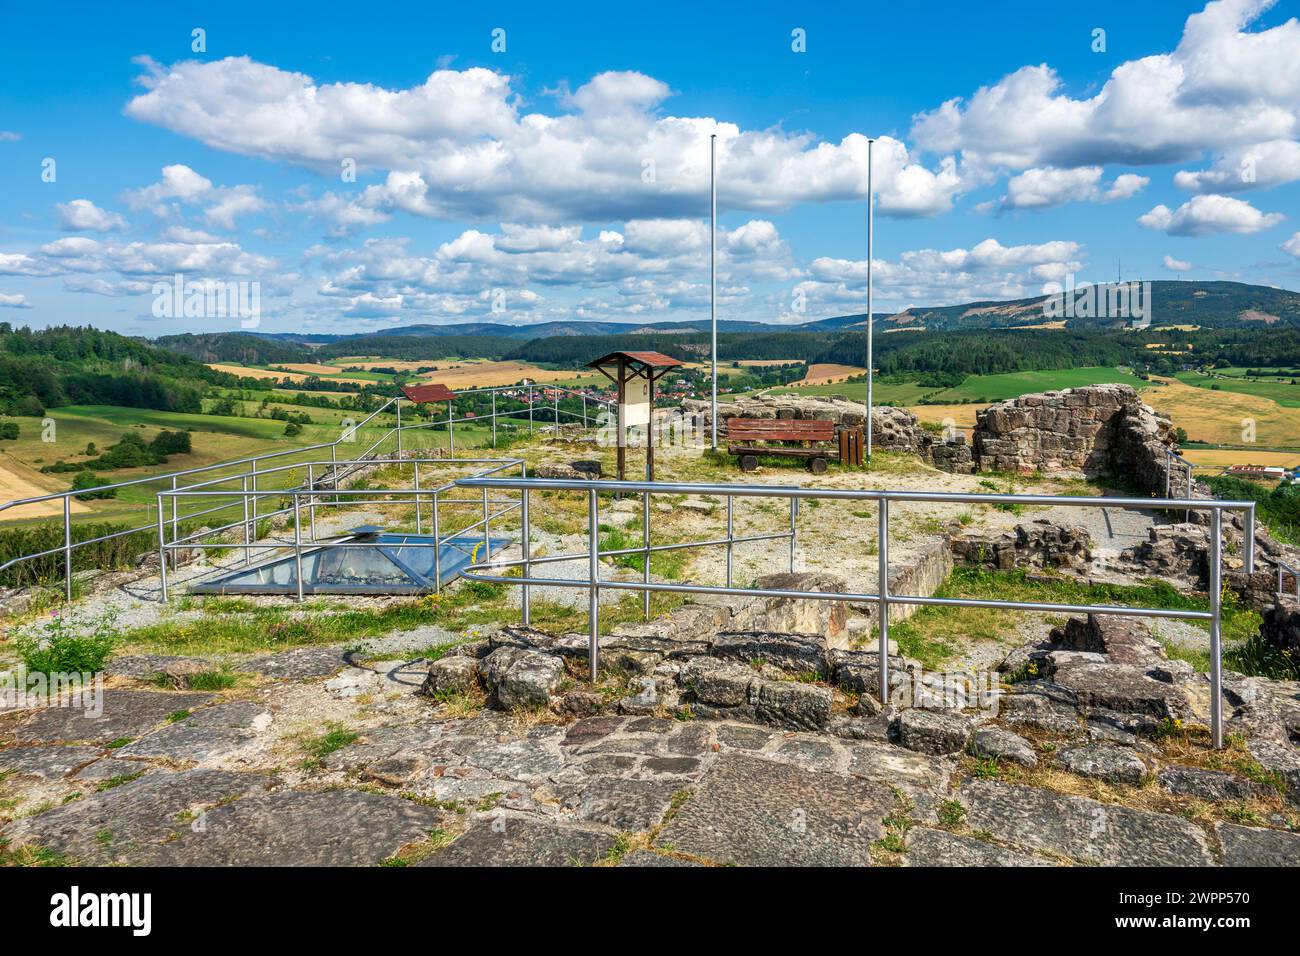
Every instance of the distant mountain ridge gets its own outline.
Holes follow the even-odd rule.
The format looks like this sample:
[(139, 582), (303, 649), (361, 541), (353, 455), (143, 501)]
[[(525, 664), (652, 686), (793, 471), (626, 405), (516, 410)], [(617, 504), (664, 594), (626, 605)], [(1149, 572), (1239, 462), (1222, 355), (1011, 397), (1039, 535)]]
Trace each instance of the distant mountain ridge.
[[(1229, 281), (1151, 280), (1154, 325), (1194, 324), (1203, 326), (1248, 328), (1254, 325), (1300, 325), (1300, 292)], [(261, 337), (311, 344), (322, 344), (362, 336), (423, 336), (488, 335), (506, 338), (535, 338), (567, 335), (650, 334), (706, 332), (710, 324), (705, 320), (629, 323), (595, 320), (557, 321), (527, 325), (473, 322), (442, 325), (421, 324), (367, 332), (334, 335), (291, 333), (253, 333)], [(946, 306), (914, 306), (895, 314), (877, 313), (877, 320), (887, 329), (920, 329), (937, 330), (1030, 327), (1050, 322), (1044, 312), (1045, 295), (1011, 300), (984, 300)], [(797, 323), (776, 323), (753, 320), (718, 320), (719, 332), (829, 332), (865, 329), (865, 312)], [(1073, 318), (1067, 320), (1067, 328), (1102, 327), (1115, 323), (1104, 318)]]

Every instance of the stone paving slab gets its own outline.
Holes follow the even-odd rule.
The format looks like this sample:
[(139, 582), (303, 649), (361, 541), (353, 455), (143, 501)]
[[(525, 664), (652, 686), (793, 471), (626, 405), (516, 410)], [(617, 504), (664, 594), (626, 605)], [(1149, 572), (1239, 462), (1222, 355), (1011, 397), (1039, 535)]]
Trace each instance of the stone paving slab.
[(333, 676), (349, 664), (342, 647), (304, 647), (272, 655), (250, 659), (239, 663), (236, 669), (260, 674), (267, 677), (279, 679), (300, 680)]
[(497, 817), (480, 819), (465, 833), (443, 850), (421, 861), (417, 866), (449, 867), (458, 866), (509, 867), (516, 866), (586, 866), (605, 858), (616, 844), (616, 834), (608, 831), (503, 814)]
[(1220, 822), (1215, 828), (1223, 848), (1223, 862), (1225, 866), (1280, 867), (1300, 867), (1300, 834), (1278, 830), (1246, 827)]
[(154, 765), (146, 761), (123, 760), (112, 757), (105, 757), (87, 765), (75, 773), (70, 779), (74, 782), (100, 783), (142, 773), (153, 769)]
[(200, 762), (235, 750), (255, 737), (257, 732), (270, 724), (272, 715), (263, 705), (247, 700), (208, 707), (151, 733), (117, 751), (121, 757), (147, 757), (181, 761)]
[(398, 798), (347, 789), (318, 792), (286, 791), (252, 795), (206, 812), (203, 829), (182, 828), (180, 839), (152, 848), (145, 856), (148, 864), (168, 866), (373, 866), (394, 855), (402, 846), (425, 839), (444, 822), (447, 812)]
[(217, 770), (194, 770), (178, 772), (152, 770), (137, 779), (105, 791), (92, 794), (39, 815), (14, 822), (5, 833), (17, 843), (36, 843), (83, 864), (142, 863), (152, 847), (189, 825), (184, 822), (186, 812), (259, 791), (269, 785), (269, 779), (261, 775)]
[(1060, 854), (1082, 862), (1110, 866), (1204, 866), (1215, 864), (1202, 830), (1187, 821), (1171, 815), (1133, 809), (1032, 787), (1010, 785), (974, 780), (962, 786), (959, 798), (967, 808), (967, 822), (972, 829), (988, 831), (995, 837), (1009, 843)]
[(37, 777), (46, 780), (60, 779), (76, 768), (97, 758), (102, 752), (101, 748), (89, 746), (11, 746), (0, 751), (0, 772), (7, 771), (20, 775)]
[(105, 664), (104, 671), (107, 676), (123, 676), (144, 679), (151, 678), (170, 667), (198, 667), (206, 669), (216, 669), (218, 665), (213, 661), (206, 658), (170, 655), (139, 654), (122, 656), (110, 660)]
[(192, 710), (212, 700), (214, 695), (203, 693), (173, 693), (108, 689), (103, 692), (103, 713), (98, 717), (89, 717), (81, 708), (55, 707), (39, 710), (16, 727), (14, 732), (16, 739), (23, 742), (50, 743), (65, 741), (80, 741), (108, 743), (125, 738), (136, 738), (163, 723), (169, 715), (185, 710)]
[(594, 777), (567, 794), (564, 799), (564, 808), (575, 813), (578, 819), (608, 825), (618, 830), (633, 831), (645, 831), (659, 824), (671, 805), (675, 794), (684, 786), (680, 781), (656, 781), (629, 779), (618, 777)]
[(695, 795), (685, 803), (659, 835), (657, 845), (724, 863), (743, 865), (871, 865), (870, 844), (882, 835), (881, 819), (895, 807), (894, 793), (885, 785), (852, 777), (806, 770), (744, 754), (722, 754), (706, 774)]
[(1050, 861), (1028, 854), (1011, 851), (979, 839), (928, 828), (919, 827), (910, 830), (906, 842), (905, 866), (917, 867), (1050, 866)]

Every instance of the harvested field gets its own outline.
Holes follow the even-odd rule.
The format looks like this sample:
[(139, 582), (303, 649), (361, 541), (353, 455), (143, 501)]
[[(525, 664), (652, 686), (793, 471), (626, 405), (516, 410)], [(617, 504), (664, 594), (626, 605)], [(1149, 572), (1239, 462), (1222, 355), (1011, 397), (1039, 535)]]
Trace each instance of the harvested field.
[[(254, 368), (228, 363), (209, 363), (209, 367), (219, 371), (242, 377), (279, 381), (288, 380), (295, 383), (304, 381), (311, 376), (300, 372), (282, 371)], [(362, 385), (373, 384), (373, 380), (360, 378), (349, 378), (340, 374), (330, 375), (334, 380), (342, 382), (350, 382)], [(333, 373), (340, 373), (340, 369), (333, 369)]]
[[(65, 486), (5, 455), (0, 461), (0, 501), (39, 496), (65, 490)], [(6, 520), (18, 520), (62, 515), (63, 505), (61, 501), (52, 501), (20, 506), (0, 512), (0, 517)], [(71, 502), (71, 513), (78, 514), (89, 510), (85, 504), (74, 499)]]
[(794, 384), (801, 385), (821, 385), (842, 382), (853, 376), (865, 374), (865, 368), (848, 365), (825, 363), (809, 365), (806, 377)]
[(1267, 447), (1284, 447), (1300, 445), (1300, 408), (1285, 407), (1270, 399), (1228, 390), (1215, 391), (1191, 386), (1176, 380), (1160, 379), (1157, 384), (1142, 391), (1142, 399), (1161, 413), (1169, 416), (1175, 425), (1184, 428), (1191, 440), (1215, 444), (1249, 444), (1244, 434), (1252, 421), (1254, 428), (1254, 443)]

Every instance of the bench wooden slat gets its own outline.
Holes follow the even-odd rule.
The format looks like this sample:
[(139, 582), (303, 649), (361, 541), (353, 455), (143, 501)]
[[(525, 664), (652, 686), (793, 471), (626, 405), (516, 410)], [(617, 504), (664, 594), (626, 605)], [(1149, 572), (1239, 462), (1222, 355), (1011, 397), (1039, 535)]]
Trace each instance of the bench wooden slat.
[(833, 460), (838, 459), (838, 451), (834, 449), (820, 448), (799, 448), (746, 445), (729, 445), (728, 450), (729, 455), (766, 455), (778, 457), (803, 458), (825, 458)]
[(753, 419), (732, 418), (727, 421), (727, 438), (743, 441), (767, 440), (772, 441), (831, 441), (835, 435), (835, 423), (830, 421), (811, 420)]

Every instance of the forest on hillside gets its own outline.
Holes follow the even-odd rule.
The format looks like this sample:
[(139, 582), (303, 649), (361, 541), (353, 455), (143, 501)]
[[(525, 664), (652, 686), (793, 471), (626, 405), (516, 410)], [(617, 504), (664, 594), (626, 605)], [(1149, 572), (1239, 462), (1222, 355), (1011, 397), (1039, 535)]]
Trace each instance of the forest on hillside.
[(87, 327), (57, 327), (36, 331), (0, 323), (0, 408), (9, 415), (42, 415), (46, 409), (75, 404), (101, 404), (175, 411), (197, 411), (207, 385), (234, 380), (191, 359), (141, 340)]

